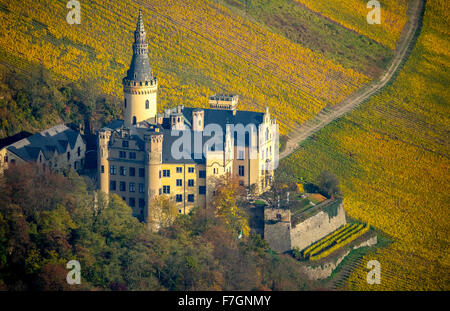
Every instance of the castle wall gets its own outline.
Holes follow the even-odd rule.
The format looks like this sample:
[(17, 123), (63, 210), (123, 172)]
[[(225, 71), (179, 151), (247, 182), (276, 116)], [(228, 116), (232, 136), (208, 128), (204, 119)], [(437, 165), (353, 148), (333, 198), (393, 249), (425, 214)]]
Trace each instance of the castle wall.
[(338, 209), (337, 215), (330, 218), (326, 212), (322, 211), (311, 217), (303, 221), (292, 227), (290, 235), (291, 243), (292, 248), (296, 247), (301, 250), (307, 247), (318, 240), (322, 238), (346, 224), (346, 220), (344, 208), (342, 202)]

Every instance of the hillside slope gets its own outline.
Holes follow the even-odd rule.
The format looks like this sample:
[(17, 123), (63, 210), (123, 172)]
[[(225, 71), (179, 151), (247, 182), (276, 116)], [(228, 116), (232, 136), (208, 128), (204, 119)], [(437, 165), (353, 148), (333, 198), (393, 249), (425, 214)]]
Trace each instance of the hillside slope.
[(320, 53), (308, 49), (243, 18), (217, 3), (196, 0), (146, 1), (129, 2), (123, 1), (106, 2), (96, 0), (82, 3), (82, 25), (67, 25), (65, 18), (68, 11), (64, 0), (52, 1), (48, 0), (15, 2), (0, 0), (0, 63), (25, 68), (40, 63), (62, 78), (78, 82), (87, 79), (98, 81), (106, 93), (121, 96), (121, 80), (128, 66), (131, 56), (132, 30), (134, 30), (138, 8), (143, 8), (153, 69), (160, 81), (160, 107), (171, 106), (182, 103), (188, 106), (206, 106), (206, 99), (208, 95), (218, 92), (236, 93), (241, 95), (241, 109), (261, 110), (267, 104), (280, 121), (282, 132), (286, 132), (298, 122), (303, 122), (320, 111), (323, 107), (337, 103), (370, 80), (367, 76), (329, 60)]
[[(395, 242), (388, 247), (366, 256), (348, 282), (348, 288), (368, 290), (400, 290), (449, 289), (450, 281), (448, 271), (450, 267), (449, 244), (450, 219), (449, 200), (449, 184), (450, 152), (449, 131), (450, 117), (449, 92), (450, 76), (449, 3), (443, 0), (427, 2), (422, 31), (411, 55), (393, 84), (372, 98), (353, 112), (324, 128), (309, 140), (302, 144), (302, 149), (289, 157), (282, 164), (281, 169), (296, 177), (302, 176), (311, 181), (324, 169), (332, 171), (340, 178), (345, 198), (346, 210), (350, 216), (372, 224), (391, 236)], [(366, 281), (367, 270), (364, 265), (371, 259), (378, 259), (381, 264), (382, 281), (380, 285), (368, 285)]]
[(371, 9), (367, 9), (368, 0), (336, 0), (331, 3), (325, 0), (294, 0), (299, 3), (346, 27), (375, 40), (392, 49), (394, 49), (399, 38), (403, 27), (407, 19), (407, 11), (409, 0), (386, 0), (380, 1), (381, 13), (381, 24), (377, 25), (372, 25), (368, 24), (366, 18)]

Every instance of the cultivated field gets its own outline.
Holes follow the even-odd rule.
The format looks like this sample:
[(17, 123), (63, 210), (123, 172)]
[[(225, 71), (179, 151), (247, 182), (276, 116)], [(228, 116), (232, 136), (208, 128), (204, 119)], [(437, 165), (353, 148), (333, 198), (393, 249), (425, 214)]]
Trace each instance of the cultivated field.
[(197, 0), (145, 1), (132, 2), (124, 1), (105, 2), (96, 0), (82, 3), (82, 25), (68, 25), (65, 19), (67, 13), (66, 0), (52, 1), (48, 0), (15, 2), (0, 0), (0, 63), (21, 68), (41, 63), (62, 78), (76, 81), (85, 80), (97, 81), (105, 93), (121, 96), (121, 81), (131, 58), (132, 31), (135, 27), (138, 9), (143, 7), (152, 66), (160, 82), (160, 108), (180, 104), (191, 106), (206, 106), (208, 95), (218, 92), (236, 93), (241, 95), (241, 109), (262, 110), (267, 104), (279, 120), (284, 134), (298, 122), (302, 122), (319, 112), (324, 106), (336, 104), (370, 80), (367, 76), (328, 59), (319, 52), (311, 50), (242, 17), (217, 3)]
[[(303, 144), (301, 149), (281, 163), (281, 169), (295, 172), (295, 177), (302, 176), (311, 181), (324, 169), (332, 170), (341, 180), (347, 214), (352, 217), (375, 226), (390, 236), (394, 242), (387, 248), (378, 250), (364, 257), (358, 268), (350, 277), (346, 285), (348, 289), (373, 290), (402, 290), (449, 289), (449, 271), (450, 265), (449, 249), (450, 213), (449, 206), (450, 192), (448, 171), (450, 167), (449, 128), (450, 76), (448, 70), (450, 66), (450, 43), (448, 30), (450, 21), (448, 1), (427, 1), (422, 31), (410, 57), (398, 75), (395, 82), (353, 112), (326, 127)], [(367, 270), (364, 265), (373, 258), (381, 262), (381, 285), (369, 285), (366, 281)]]

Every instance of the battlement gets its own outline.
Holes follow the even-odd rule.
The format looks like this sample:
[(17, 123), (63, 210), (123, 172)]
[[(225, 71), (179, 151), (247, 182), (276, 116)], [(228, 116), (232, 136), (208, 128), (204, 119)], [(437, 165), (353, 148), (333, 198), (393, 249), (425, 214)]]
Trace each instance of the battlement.
[(209, 97), (209, 104), (211, 109), (237, 110), (237, 108), (239, 97), (238, 95), (228, 94), (216, 94)]

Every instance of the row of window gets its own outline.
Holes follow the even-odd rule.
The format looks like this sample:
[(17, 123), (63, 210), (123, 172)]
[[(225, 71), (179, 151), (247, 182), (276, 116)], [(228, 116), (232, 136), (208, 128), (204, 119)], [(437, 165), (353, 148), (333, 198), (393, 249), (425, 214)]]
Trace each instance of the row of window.
[[(162, 192), (164, 194), (170, 194), (171, 192), (171, 187), (167, 185), (163, 185)], [(206, 193), (206, 186), (199, 186), (199, 194), (201, 195), (205, 195)], [(160, 193), (161, 195), (161, 190)]]
[[(188, 194), (188, 198), (187, 201), (189, 202), (193, 202), (195, 201), (195, 197), (194, 194)], [(183, 202), (183, 195), (181, 194), (177, 194), (176, 197), (176, 202)]]
[[(127, 191), (127, 187), (126, 182), (120, 181), (119, 184), (119, 191), (123, 191), (121, 192)], [(136, 192), (136, 185), (133, 181), (128, 184), (128, 191), (131, 192)], [(111, 179), (110, 184), (110, 190), (112, 191), (116, 191), (117, 189), (117, 182)], [(170, 186), (166, 185), (164, 185), (162, 189), (162, 193), (166, 194), (170, 194), (171, 192)], [(145, 193), (145, 185), (142, 183), (138, 183), (138, 189), (139, 193)], [(206, 194), (206, 186), (199, 186), (199, 194), (203, 195)], [(190, 187), (194, 187), (194, 181), (190, 179), (188, 183)], [(177, 180), (177, 187), (178, 185), (178, 181), (182, 181), (181, 180)], [(160, 195), (161, 193), (161, 188), (160, 190)]]
[[(127, 191), (126, 182), (121, 181), (120, 183), (119, 181), (119, 191)], [(110, 183), (110, 190), (115, 191), (116, 191), (117, 187), (117, 182), (113, 180), (111, 180)], [(136, 185), (134, 182), (130, 182), (128, 191), (131, 192), (136, 192)], [(139, 193), (145, 193), (145, 185), (142, 183), (138, 183), (138, 189)]]
[[(127, 152), (123, 151), (119, 151), (119, 157), (122, 158), (126, 159), (127, 157)], [(129, 159), (136, 159), (136, 152), (129, 152)]]
[[(130, 197), (128, 201), (129, 206), (131, 207), (135, 207), (136, 205), (136, 199), (132, 197)], [(139, 208), (143, 209), (145, 206), (145, 200), (141, 198), (138, 199), (138, 204)], [(127, 201), (125, 197), (122, 197), (122, 198), (125, 202)], [(142, 211), (141, 212), (142, 214)]]

